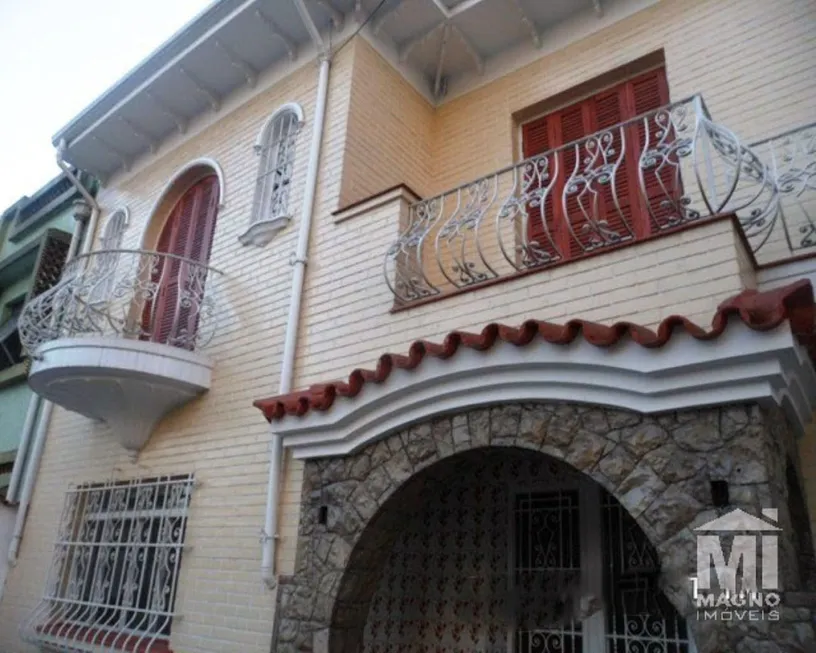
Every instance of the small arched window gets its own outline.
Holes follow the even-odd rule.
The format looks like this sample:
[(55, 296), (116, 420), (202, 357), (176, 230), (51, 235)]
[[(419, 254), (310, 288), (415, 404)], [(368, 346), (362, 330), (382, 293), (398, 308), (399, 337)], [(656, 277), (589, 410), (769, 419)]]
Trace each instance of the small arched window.
[(297, 137), (303, 123), (303, 112), (297, 104), (286, 104), (273, 113), (263, 126), (255, 145), (255, 150), (259, 157), (259, 162), (250, 227), (247, 233), (241, 239), (243, 243), (264, 244), (271, 240), (271, 236), (286, 225), (291, 217), (290, 210), (290, 198), (296, 151)]
[(115, 250), (121, 248), (123, 235), (128, 222), (128, 213), (127, 209), (117, 209), (109, 218), (106, 224), (100, 243), (100, 250)]
[(93, 255), (90, 264), (91, 278), (93, 282), (90, 291), (89, 301), (93, 304), (105, 303), (109, 301), (117, 283), (117, 270), (119, 266), (121, 254), (113, 250), (121, 249), (123, 235), (129, 221), (129, 211), (125, 208), (121, 208), (112, 213), (105, 224), (97, 254)]

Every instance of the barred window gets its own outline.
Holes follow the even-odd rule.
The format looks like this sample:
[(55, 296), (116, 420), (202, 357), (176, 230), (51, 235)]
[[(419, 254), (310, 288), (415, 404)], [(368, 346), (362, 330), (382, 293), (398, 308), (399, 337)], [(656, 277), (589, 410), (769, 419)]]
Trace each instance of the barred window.
[(294, 165), (297, 136), (303, 121), (303, 112), (297, 104), (287, 104), (276, 111), (267, 121), (256, 142), (255, 149), (260, 158), (256, 185), (252, 221), (256, 222), (272, 220), (289, 215), (289, 199)]
[(190, 497), (193, 485), (193, 475), (182, 475), (78, 486), (67, 495), (44, 598), (26, 621), (22, 629), (23, 639), (30, 643), (74, 650), (127, 650), (148, 653), (166, 650), (171, 628)]
[(121, 248), (123, 233), (129, 221), (129, 214), (127, 209), (123, 208), (117, 210), (111, 215), (106, 223), (100, 246), (100, 250), (113, 250)]
[(122, 248), (122, 239), (129, 220), (129, 212), (127, 208), (122, 208), (117, 210), (108, 218), (100, 242), (99, 253), (88, 261), (93, 267), (88, 278), (94, 281), (90, 289), (89, 304), (106, 303), (112, 299), (112, 295), (118, 284), (118, 264), (121, 258), (120, 254), (114, 250)]

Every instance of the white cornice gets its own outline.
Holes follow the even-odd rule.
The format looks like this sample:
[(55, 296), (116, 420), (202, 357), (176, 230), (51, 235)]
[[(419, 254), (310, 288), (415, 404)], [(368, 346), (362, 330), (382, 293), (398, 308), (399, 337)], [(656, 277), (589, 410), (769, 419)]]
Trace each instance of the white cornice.
[(684, 333), (676, 333), (664, 347), (649, 350), (627, 339), (610, 348), (599, 348), (580, 338), (570, 345), (554, 345), (541, 341), (522, 347), (502, 342), (484, 353), (464, 348), (447, 361), (427, 357), (414, 371), (394, 370), (383, 384), (368, 383), (356, 398), (338, 398), (328, 412), (312, 411), (301, 417), (287, 417), (272, 424), (272, 430), (282, 436), (284, 445), (298, 458), (346, 455), (405, 426), (437, 416), (487, 404), (514, 401), (562, 401), (609, 406), (648, 414), (741, 402), (772, 403), (782, 407), (797, 426), (802, 430), (816, 407), (816, 375), (809, 358), (785, 324), (772, 332), (756, 333), (734, 317), (723, 335), (712, 341), (699, 341)]

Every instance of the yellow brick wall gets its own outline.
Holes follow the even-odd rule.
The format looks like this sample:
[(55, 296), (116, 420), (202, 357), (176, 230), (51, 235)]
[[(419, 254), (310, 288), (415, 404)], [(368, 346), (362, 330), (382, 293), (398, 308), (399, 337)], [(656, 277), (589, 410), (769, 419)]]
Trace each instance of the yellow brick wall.
[[(185, 542), (193, 548), (183, 555), (176, 610), (184, 617), (173, 623), (171, 645), (175, 652), (269, 653), (275, 596), (260, 580), (260, 532), (264, 522), (266, 484), (268, 476), (268, 427), (252, 404), (256, 397), (277, 391), (284, 326), (288, 308), (292, 269), (289, 262), (298, 235), (293, 224), (264, 249), (242, 247), (236, 239), (248, 226), (258, 159), (251, 148), (265, 119), (283, 102), (299, 102), (305, 112), (305, 125), (298, 143), (294, 189), (290, 202), (297, 224), (313, 122), (317, 66), (309, 63), (133, 176), (100, 194), (99, 203), (107, 212), (126, 204), (132, 215), (122, 246), (138, 247), (153, 205), (172, 174), (193, 158), (212, 157), (222, 166), (226, 179), (225, 205), (218, 218), (210, 264), (226, 272), (225, 294), (229, 309), (209, 350), (216, 362), (210, 392), (163, 420), (134, 465), (104, 427), (60, 408), (55, 409), (17, 567), (10, 572), (0, 614), (0, 650), (10, 653), (25, 650), (17, 637), (17, 627), (41, 598), (66, 489), (77, 483), (193, 471), (199, 484), (193, 494)], [(332, 109), (328, 114), (323, 144), (321, 175), (316, 206), (319, 215), (328, 215), (337, 205), (353, 51), (349, 48), (334, 61), (328, 100)]]
[(433, 108), (411, 85), (362, 38), (357, 38), (354, 45), (354, 67), (347, 129), (348, 135), (344, 161), (340, 203), (343, 207), (401, 183), (406, 184), (423, 197), (434, 184), (431, 179)]
[[(719, 302), (753, 281), (730, 222), (723, 221), (397, 314), (388, 313), (393, 300), (382, 278), (383, 254), (396, 236), (400, 207), (395, 202), (336, 225), (330, 214), (336, 208), (403, 181), (422, 194), (436, 193), (512, 162), (515, 112), (663, 46), (673, 98), (702, 90), (715, 117), (747, 137), (761, 137), (807, 120), (816, 87), (810, 62), (816, 60), (816, 42), (808, 38), (816, 16), (816, 5), (808, 0), (768, 3), (763, 0), (666, 1), (518, 71), (434, 109), (361, 38), (345, 48), (334, 64), (296, 367), (295, 387), (343, 376), (356, 366), (370, 366), (383, 351), (403, 351), (413, 338), (437, 338), (453, 328), (475, 329), (493, 320), (516, 324), (530, 317), (559, 321), (578, 316), (602, 322), (628, 319), (651, 325), (677, 311), (706, 324)], [(268, 464), (268, 428), (251, 404), (258, 397), (276, 394), (297, 227), (293, 224), (264, 249), (242, 248), (236, 240), (248, 223), (257, 162), (251, 147), (265, 118), (283, 102), (296, 101), (303, 105), (307, 121), (298, 146), (292, 205), (297, 224), (313, 113), (316, 67), (310, 63), (100, 196), (107, 211), (128, 204), (133, 218), (123, 245), (137, 247), (150, 210), (171, 174), (194, 157), (210, 156), (222, 164), (228, 188), (215, 237), (211, 264), (225, 271), (229, 314), (211, 349), (216, 362), (211, 392), (163, 421), (135, 465), (103, 429), (74, 414), (55, 410), (18, 566), (11, 571), (0, 613), (0, 651), (21, 651), (15, 628), (41, 596), (64, 492), (72, 483), (194, 470), (200, 483), (193, 496), (187, 538), (192, 548), (182, 563), (177, 610), (185, 617), (173, 625), (172, 645), (176, 652), (269, 651), (275, 596), (261, 584), (259, 534), (263, 521)], [(302, 465), (288, 460), (282, 502), (280, 572), (293, 571)], [(804, 468), (816, 479), (812, 456), (803, 449)]]

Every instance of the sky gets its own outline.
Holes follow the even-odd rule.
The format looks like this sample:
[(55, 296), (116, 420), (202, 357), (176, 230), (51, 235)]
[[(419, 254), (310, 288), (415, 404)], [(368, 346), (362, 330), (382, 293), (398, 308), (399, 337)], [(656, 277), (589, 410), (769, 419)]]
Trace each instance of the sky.
[(31, 195), (59, 173), (51, 138), (55, 133), (175, 32), (212, 2), (209, 0), (0, 0), (0, 213), (24, 195)]

